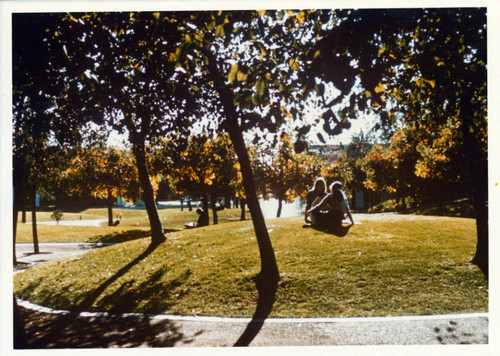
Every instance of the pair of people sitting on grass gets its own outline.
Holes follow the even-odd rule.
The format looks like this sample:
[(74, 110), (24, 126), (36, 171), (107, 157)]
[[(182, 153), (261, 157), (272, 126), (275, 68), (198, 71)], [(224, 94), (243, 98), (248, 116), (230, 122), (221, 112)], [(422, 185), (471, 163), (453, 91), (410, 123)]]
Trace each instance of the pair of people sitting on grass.
[(347, 199), (342, 189), (342, 184), (337, 181), (333, 182), (330, 186), (330, 193), (327, 193), (326, 186), (327, 188), (326, 181), (321, 177), (315, 181), (312, 189), (307, 193), (306, 202), (306, 212), (305, 217), (306, 223), (320, 230), (335, 230), (342, 226), (342, 222), (346, 215), (347, 215), (353, 225), (354, 223), (349, 207)]

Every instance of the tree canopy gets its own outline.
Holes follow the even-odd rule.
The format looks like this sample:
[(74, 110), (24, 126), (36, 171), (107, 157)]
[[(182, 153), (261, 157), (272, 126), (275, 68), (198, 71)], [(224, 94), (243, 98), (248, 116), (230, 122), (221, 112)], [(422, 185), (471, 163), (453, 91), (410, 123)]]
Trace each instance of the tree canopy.
[[(456, 120), (462, 142), (461, 148), (478, 181), (471, 185), (474, 198), (478, 225), (478, 249), (476, 261), (487, 261), (487, 212), (486, 11), (482, 9), (427, 9), (228, 11), (85, 13), (29, 15), (16, 14), (15, 42), (29, 29), (37, 34), (32, 42), (42, 58), (40, 64), (20, 47), (15, 51), (18, 65), (14, 75), (15, 93), (21, 93), (14, 102), (17, 107), (31, 103), (33, 108), (45, 99), (37, 113), (56, 120), (50, 125), (61, 138), (70, 137), (62, 132), (74, 133), (88, 122), (129, 134), (155, 242), (163, 241), (164, 237), (154, 202), (148, 157), (151, 145), (168, 132), (175, 131), (186, 138), (195, 121), (200, 129), (209, 132), (226, 131), (236, 152), (261, 254), (262, 270), (272, 280), (279, 278), (275, 257), (258, 201), (245, 137), (252, 133), (255, 145), (265, 139), (277, 143), (285, 124), (295, 128), (296, 151), (304, 150), (313, 128), (318, 126), (322, 129), (318, 136), (338, 134), (363, 112), (372, 111), (379, 115), (381, 126), (396, 127), (398, 123), (438, 132), (451, 120)], [(315, 109), (314, 120), (306, 115), (312, 105)], [(40, 83), (32, 73), (40, 74)]]

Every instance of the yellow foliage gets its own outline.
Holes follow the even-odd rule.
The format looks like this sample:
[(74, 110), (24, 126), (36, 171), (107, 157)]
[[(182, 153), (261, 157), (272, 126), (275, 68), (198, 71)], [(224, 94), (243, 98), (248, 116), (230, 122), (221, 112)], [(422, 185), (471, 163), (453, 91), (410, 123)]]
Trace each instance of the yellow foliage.
[(377, 87), (374, 88), (375, 93), (380, 93), (385, 91), (385, 88), (383, 84), (381, 83), (379, 83)]
[(297, 15), (297, 20), (299, 23), (299, 24), (303, 25), (305, 21), (305, 13), (302, 11), (300, 11)]
[(228, 79), (231, 84), (233, 84), (236, 79), (236, 76), (238, 72), (238, 64), (233, 64), (231, 67), (231, 68), (228, 75)]
[(299, 64), (295, 58), (293, 58), (289, 60), (289, 65), (292, 70), (294, 70), (294, 71), (299, 69)]

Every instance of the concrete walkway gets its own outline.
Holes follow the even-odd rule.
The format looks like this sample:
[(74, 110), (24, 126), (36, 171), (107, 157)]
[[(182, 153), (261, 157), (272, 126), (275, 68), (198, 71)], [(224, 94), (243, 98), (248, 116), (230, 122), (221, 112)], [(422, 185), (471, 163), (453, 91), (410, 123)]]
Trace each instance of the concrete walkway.
[[(269, 319), (262, 321), (240, 318), (194, 317), (159, 315), (91, 313), (76, 313), (46, 308), (25, 301), (17, 300), (20, 307), (40, 313), (50, 314), (55, 318), (71, 317), (72, 330), (86, 323), (96, 323), (95, 329), (99, 330), (99, 321), (113, 320), (117, 325), (121, 325), (120, 319), (126, 322), (131, 319), (136, 320), (133, 325), (147, 325), (150, 330), (155, 333), (155, 342), (162, 346), (220, 347), (233, 346), (242, 336), (247, 328), (256, 330), (255, 337), (247, 339), (249, 346), (310, 346), (375, 345), (428, 345), (451, 344), (488, 344), (488, 317), (487, 313), (426, 316), (355, 318), (305, 318)], [(117, 337), (114, 346), (124, 347), (131, 346), (125, 337)], [(121, 334), (119, 329), (114, 330), (108, 324), (105, 331), (109, 334)], [(150, 346), (145, 339), (143, 344), (133, 346)], [(162, 340), (169, 340), (169, 344), (162, 344)], [(174, 343), (171, 339), (176, 334)], [(59, 335), (59, 340), (65, 339)]]
[(34, 251), (33, 243), (16, 243), (16, 258), (18, 263), (13, 270), (17, 272), (28, 268), (47, 263), (67, 258), (81, 254), (93, 249), (110, 245), (111, 244), (99, 243), (39, 243), (39, 254), (35, 254)]
[[(343, 318), (315, 318), (269, 319), (262, 321), (240, 318), (194, 317), (134, 314), (114, 315), (103, 313), (75, 313), (45, 308), (20, 300), (19, 304), (25, 317), (29, 319), (28, 331), (38, 335), (46, 335), (39, 342), (38, 347), (141, 347), (190, 346), (205, 347), (232, 346), (247, 333), (254, 336), (242, 341), (251, 346), (314, 346), (337, 345), (428, 345), (451, 344), (488, 344), (489, 337), (488, 330), (489, 318), (487, 313), (393, 317)], [(40, 248), (41, 254), (32, 254), (33, 244), (16, 244), (18, 260), (22, 263), (17, 271), (37, 265), (80, 254), (102, 245), (91, 244), (41, 243)], [(59, 325), (52, 335), (50, 329), (55, 324)], [(121, 327), (131, 324), (126, 333)], [(104, 344), (92, 344), (101, 339)], [(94, 339), (88, 337), (97, 332)], [(132, 340), (125, 335), (134, 335)], [(138, 335), (143, 335), (143, 339), (138, 339)], [(147, 330), (141, 333), (140, 328)], [(73, 330), (81, 330), (78, 334)], [(132, 334), (130, 328), (135, 330)], [(65, 332), (69, 335), (66, 339)]]

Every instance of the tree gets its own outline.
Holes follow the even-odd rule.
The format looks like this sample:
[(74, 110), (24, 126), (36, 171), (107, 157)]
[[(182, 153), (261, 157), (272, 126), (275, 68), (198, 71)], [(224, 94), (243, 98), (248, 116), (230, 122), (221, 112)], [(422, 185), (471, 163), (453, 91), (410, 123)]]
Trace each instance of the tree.
[(58, 225), (59, 223), (59, 221), (63, 218), (63, 214), (64, 215), (60, 209), (56, 209), (51, 215), (51, 219), (57, 220), (56, 221)]
[(265, 146), (261, 145), (257, 155), (253, 160), (253, 168), (257, 186), (257, 193), (264, 199), (274, 198), (278, 200), (278, 208), (276, 217), (280, 218), (281, 214), (283, 201), (288, 202), (293, 202), (296, 198), (301, 197), (305, 198), (307, 191), (311, 184), (311, 178), (318, 175), (324, 163), (315, 157), (305, 152), (295, 153), (294, 148), (291, 142), (291, 137), (287, 134), (283, 134), (280, 139), (278, 146), (264, 148)]
[[(413, 126), (405, 126), (395, 132), (386, 145), (378, 145), (363, 158), (359, 159), (362, 171), (366, 176), (363, 182), (374, 191), (385, 191), (396, 193), (404, 206), (409, 206), (403, 202), (406, 197), (412, 197), (415, 203), (434, 203), (441, 202), (452, 197), (465, 197), (466, 187), (465, 181), (469, 179), (464, 157), (460, 149), (460, 140), (457, 123), (450, 119), (446, 124), (433, 130), (429, 130), (425, 124), (417, 123)], [(384, 165), (385, 170), (381, 169)]]
[(404, 207), (405, 198), (409, 196), (416, 196), (417, 190), (420, 186), (418, 178), (415, 174), (415, 163), (418, 158), (416, 148), (418, 144), (410, 140), (406, 131), (400, 130), (392, 138), (389, 144), (377, 144), (371, 149), (361, 161), (361, 168), (366, 176), (364, 183), (365, 187), (376, 192), (386, 192), (396, 194)]
[[(20, 207), (30, 201), (32, 213), (34, 252), (39, 253), (36, 218), (35, 198), (38, 189), (42, 187), (54, 174), (59, 165), (55, 163), (55, 158), (60, 157), (53, 153), (59, 150), (55, 143), (49, 143), (52, 129), (61, 124), (53, 112), (54, 96), (59, 94), (61, 86), (59, 74), (50, 64), (55, 55), (43, 43), (44, 30), (52, 28), (51, 15), (27, 16), (13, 16), (13, 146), (13, 185), (14, 191), (13, 208), (14, 212), (13, 217), (13, 247), (14, 263), (16, 263), (15, 248), (18, 214)], [(63, 143), (68, 136), (61, 133), (59, 143)]]
[[(429, 135), (422, 135), (417, 145), (417, 150), (419, 154), (419, 158), (415, 164), (415, 174), (424, 180), (423, 194), (426, 201), (433, 202), (437, 199), (442, 201), (451, 197), (463, 197), (468, 196), (468, 191), (467, 182), (471, 180), (471, 173), (468, 168), (461, 145), (461, 137), (459, 124), (456, 120), (450, 119), (447, 123), (440, 127), (436, 128), (438, 130)], [(429, 133), (425, 126), (419, 132)]]
[[(323, 131), (333, 136), (349, 126), (348, 115), (353, 118), (355, 112), (342, 103), (344, 97), (354, 98), (351, 92), (355, 85), (354, 75), (356, 71), (350, 70), (350, 60), (338, 59), (334, 71), (341, 80), (335, 83), (341, 90), (341, 95), (334, 95), (331, 85), (320, 78), (322, 68), (309, 72), (306, 66), (324, 57), (317, 54), (316, 44), (329, 33), (336, 20), (336, 12), (312, 11), (240, 11), (222, 12), (167, 13), (67, 14), (44, 39), (59, 56), (54, 58), (53, 66), (60, 69), (66, 79), (56, 105), (74, 127), (89, 121), (128, 133), (138, 169), (152, 230), (152, 242), (157, 243), (163, 241), (164, 237), (154, 202), (147, 161), (147, 148), (167, 132), (177, 130), (184, 134), (191, 127), (189, 120), (202, 116), (206, 122), (201, 124), (206, 131), (222, 130), (228, 133), (238, 157), (246, 199), (251, 212), (261, 259), (261, 270), (256, 281), (266, 309), (273, 299), (279, 277), (275, 255), (255, 191), (255, 183), (245, 140), (250, 131), (254, 133), (252, 143), (257, 144), (263, 137), (277, 141), (278, 128), (290, 120), (295, 121), (299, 140), (308, 133), (310, 127), (304, 124), (303, 109), (309, 104), (307, 98), (314, 91), (313, 100), (331, 103), (316, 122), (323, 122)], [(346, 106), (345, 115), (339, 120), (330, 108), (334, 105)], [(305, 146), (299, 143), (295, 147), (299, 150)]]
[(72, 187), (81, 193), (91, 194), (105, 200), (108, 211), (108, 226), (113, 226), (113, 206), (117, 197), (123, 197), (131, 199), (137, 199), (140, 195), (140, 184), (138, 178), (137, 170), (133, 163), (132, 158), (129, 151), (123, 151), (117, 148), (96, 146), (86, 148), (79, 152), (73, 160), (72, 164), (65, 174)]
[(343, 170), (347, 172), (344, 182), (346, 188), (352, 192), (356, 192), (357, 190), (362, 191), (365, 197), (365, 207), (366, 207), (373, 203), (372, 193), (367, 189), (363, 183), (366, 181), (366, 174), (362, 169), (362, 159), (366, 156), (373, 146), (373, 140), (370, 135), (362, 132), (353, 137), (350, 143), (346, 146), (345, 155), (345, 159), (339, 163), (346, 168)]
[(212, 138), (201, 134), (190, 138), (184, 146), (179, 146), (179, 140), (174, 138), (165, 140), (156, 148), (153, 166), (156, 171), (163, 173), (168, 179), (179, 194), (200, 194), (205, 197), (210, 196), (214, 224), (218, 224), (216, 204), (218, 197), (232, 195), (234, 182), (238, 177), (238, 168), (236, 156), (227, 135), (222, 134)]
[[(370, 109), (380, 114), (381, 126), (392, 126), (399, 120), (412, 124), (419, 122), (426, 124), (428, 129), (436, 131), (450, 118), (457, 118), (462, 138), (462, 148), (471, 172), (475, 172), (475, 180), (470, 182), (476, 216), (478, 240), (474, 262), (487, 273), (488, 257), (487, 170), (486, 107), (486, 10), (481, 8), (471, 9), (438, 9), (345, 10), (336, 12), (339, 20), (333, 31), (317, 41), (314, 49), (311, 53), (311, 68), (315, 76), (342, 87), (348, 76), (359, 80), (360, 89), (353, 94), (351, 107), (361, 110)], [(339, 72), (337, 64), (343, 65), (347, 70)]]
[[(239, 161), (247, 203), (251, 212), (261, 258), (261, 269), (257, 281), (261, 297), (273, 296), (279, 275), (274, 252), (255, 191), (255, 182), (244, 136), (250, 130), (255, 133), (252, 143), (256, 144), (264, 137), (277, 141), (278, 128), (286, 123), (287, 118), (300, 121), (303, 117), (300, 110), (305, 106), (309, 87), (316, 88), (314, 76), (303, 77), (302, 70), (309, 57), (314, 55), (310, 48), (316, 34), (326, 30), (326, 25), (331, 19), (331, 13), (304, 11), (248, 12), (242, 11), (222, 12), (216, 13), (211, 12), (197, 13), (182, 18), (176, 17), (178, 27), (182, 29), (182, 43), (176, 56), (177, 62), (187, 73), (191, 73), (191, 91), (197, 92), (198, 84), (204, 87), (203, 102), (211, 104), (206, 112), (209, 118), (213, 118), (214, 128), (224, 130), (229, 134)], [(319, 119), (325, 121), (324, 128), (333, 136), (349, 126), (344, 119), (333, 128), (328, 120), (332, 118), (327, 114)], [(298, 124), (299, 137), (307, 133), (309, 127)], [(342, 93), (347, 94), (354, 84), (353, 80), (344, 86), (350, 88)]]
[(128, 134), (143, 192), (143, 197), (150, 222), (152, 234), (152, 242), (156, 244), (165, 240), (163, 229), (156, 207), (153, 186), (151, 182), (148, 161), (148, 152), (150, 145), (154, 144), (157, 138), (174, 129), (180, 131), (188, 129), (191, 109), (196, 107), (196, 102), (184, 84), (183, 72), (177, 70), (175, 54), (179, 46), (179, 31), (174, 23), (160, 18), (158, 13), (90, 13), (88, 14), (66, 14), (54, 16), (58, 19), (55, 30), (47, 31), (44, 39), (49, 47), (60, 55), (51, 64), (65, 74), (66, 82), (56, 103), (60, 114), (65, 116), (69, 125), (80, 126), (91, 122), (100, 126)]

